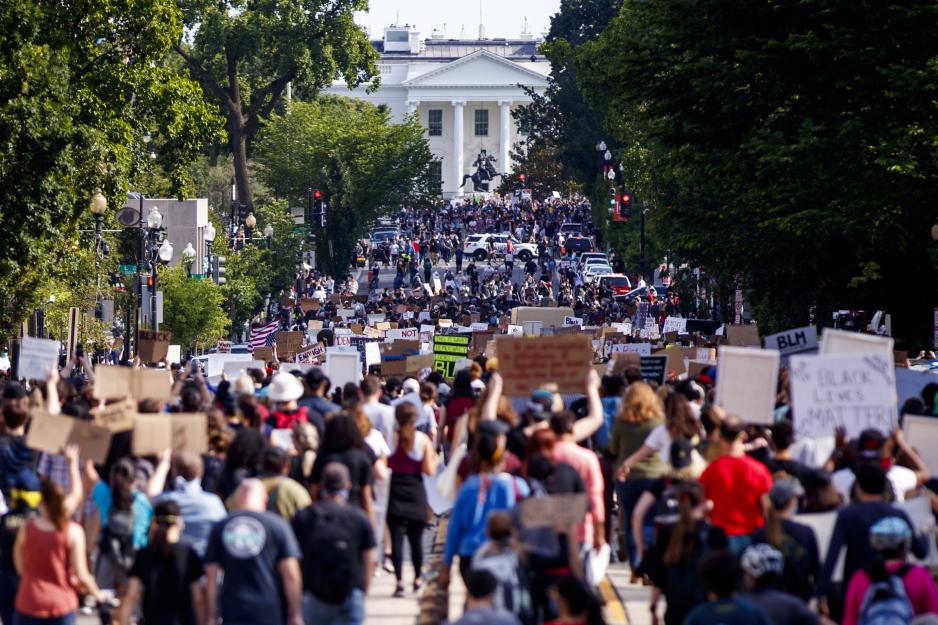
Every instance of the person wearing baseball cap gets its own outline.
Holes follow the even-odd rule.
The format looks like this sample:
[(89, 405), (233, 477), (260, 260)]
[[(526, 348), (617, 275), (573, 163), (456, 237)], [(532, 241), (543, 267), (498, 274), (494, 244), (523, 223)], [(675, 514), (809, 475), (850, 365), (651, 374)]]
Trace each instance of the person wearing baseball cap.
[(743, 597), (764, 611), (773, 625), (815, 625), (820, 622), (818, 615), (810, 611), (802, 599), (777, 588), (782, 579), (785, 565), (785, 559), (782, 553), (770, 545), (762, 543), (749, 546), (742, 553), (740, 563), (749, 593)]

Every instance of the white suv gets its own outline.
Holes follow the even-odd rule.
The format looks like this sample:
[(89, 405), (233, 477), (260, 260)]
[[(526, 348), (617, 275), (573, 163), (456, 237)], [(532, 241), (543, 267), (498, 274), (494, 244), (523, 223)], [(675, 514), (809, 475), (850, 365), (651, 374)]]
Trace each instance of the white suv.
[(537, 245), (530, 243), (520, 243), (515, 237), (508, 234), (475, 234), (467, 237), (463, 245), (463, 254), (479, 261), (487, 259), (489, 254), (489, 243), (491, 239), (495, 256), (504, 256), (507, 250), (508, 240), (512, 242), (514, 258), (521, 262), (526, 262), (531, 259), (538, 257)]

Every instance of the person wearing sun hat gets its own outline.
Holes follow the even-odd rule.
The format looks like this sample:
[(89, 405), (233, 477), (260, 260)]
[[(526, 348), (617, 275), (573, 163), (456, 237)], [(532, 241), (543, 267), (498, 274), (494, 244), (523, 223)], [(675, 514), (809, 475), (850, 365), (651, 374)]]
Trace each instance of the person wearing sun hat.
[(275, 408), (268, 420), (268, 424), (275, 429), (287, 429), (297, 422), (308, 422), (308, 416), (306, 407), (297, 405), (297, 400), (303, 395), (304, 389), (302, 382), (291, 373), (277, 373), (273, 378), (269, 386), (267, 396), (275, 404)]

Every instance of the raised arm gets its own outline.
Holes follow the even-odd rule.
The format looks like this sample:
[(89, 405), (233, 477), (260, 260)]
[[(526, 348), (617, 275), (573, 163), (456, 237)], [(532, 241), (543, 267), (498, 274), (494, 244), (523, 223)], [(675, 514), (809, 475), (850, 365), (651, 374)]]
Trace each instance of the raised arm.
[(70, 444), (65, 447), (64, 452), (64, 456), (68, 464), (69, 487), (63, 501), (63, 507), (66, 517), (70, 517), (80, 506), (82, 502), (84, 492), (81, 473), (79, 467), (80, 457), (80, 450), (78, 445), (74, 444)]
[(580, 442), (592, 436), (603, 424), (604, 417), (603, 412), (602, 403), (599, 396), (600, 380), (599, 375), (594, 369), (590, 368), (586, 381), (587, 415), (585, 418), (577, 420), (573, 429), (573, 437), (576, 442)]
[(501, 377), (497, 372), (493, 372), (488, 382), (481, 405), (480, 412), (480, 421), (492, 420), (496, 419), (498, 401), (501, 397), (503, 385)]

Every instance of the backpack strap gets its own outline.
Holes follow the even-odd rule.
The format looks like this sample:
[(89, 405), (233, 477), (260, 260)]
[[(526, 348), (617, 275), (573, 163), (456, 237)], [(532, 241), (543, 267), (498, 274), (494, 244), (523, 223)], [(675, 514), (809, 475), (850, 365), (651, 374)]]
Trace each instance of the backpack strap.
[(913, 565), (909, 563), (904, 563), (900, 568), (895, 571), (892, 575), (904, 580), (904, 578), (913, 567)]

